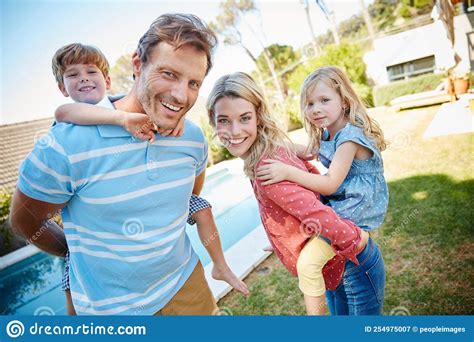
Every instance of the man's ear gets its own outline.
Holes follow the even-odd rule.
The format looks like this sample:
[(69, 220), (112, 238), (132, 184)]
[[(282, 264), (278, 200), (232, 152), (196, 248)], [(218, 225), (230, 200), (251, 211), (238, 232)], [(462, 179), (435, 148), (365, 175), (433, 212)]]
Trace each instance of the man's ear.
[(135, 76), (136, 77), (140, 76), (142, 67), (142, 63), (139, 56), (137, 52), (133, 52), (135, 53), (132, 56), (132, 63), (133, 73)]
[(106, 90), (110, 90), (111, 86), (111, 81), (110, 76), (108, 76), (105, 78)]
[(69, 97), (69, 95), (67, 91), (64, 86), (64, 84), (58, 84), (58, 87), (61, 92), (65, 97)]

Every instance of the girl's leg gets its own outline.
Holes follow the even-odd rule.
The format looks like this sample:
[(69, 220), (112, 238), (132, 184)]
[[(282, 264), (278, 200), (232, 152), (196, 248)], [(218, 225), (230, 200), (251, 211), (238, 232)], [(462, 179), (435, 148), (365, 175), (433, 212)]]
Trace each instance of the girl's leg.
[(384, 262), (379, 248), (373, 240), (369, 239), (367, 246), (357, 257), (360, 264), (356, 265), (350, 261), (346, 262), (346, 268), (342, 282), (345, 294), (348, 312), (349, 315), (381, 315), (384, 298), (385, 280)]
[(330, 246), (327, 242), (317, 237), (313, 237), (306, 244), (299, 255), (297, 263), (297, 270), (299, 282), (299, 288), (303, 293), (308, 316), (309, 315), (326, 315), (325, 290), (325, 285), (322, 270), (325, 264), (335, 255)]
[(307, 315), (326, 315), (326, 301), (325, 294), (318, 296), (311, 296), (304, 294), (304, 299), (307, 312)]

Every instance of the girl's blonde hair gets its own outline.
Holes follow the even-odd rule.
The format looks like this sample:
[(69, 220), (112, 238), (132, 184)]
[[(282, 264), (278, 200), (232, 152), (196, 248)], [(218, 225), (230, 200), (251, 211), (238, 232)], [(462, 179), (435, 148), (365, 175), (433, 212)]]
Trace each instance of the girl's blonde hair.
[(278, 148), (283, 148), (287, 156), (291, 158), (294, 154), (294, 149), (292, 144), (286, 133), (279, 127), (277, 122), (269, 112), (262, 92), (252, 77), (242, 72), (235, 73), (223, 76), (217, 80), (208, 98), (206, 105), (211, 126), (216, 130), (215, 104), (221, 99), (226, 97), (231, 98), (240, 98), (249, 102), (254, 106), (257, 117), (257, 137), (255, 142), (250, 148), (248, 155), (244, 161), (244, 173), (253, 181), (256, 177), (256, 164), (264, 157), (273, 157)]
[(330, 66), (317, 69), (307, 76), (303, 83), (301, 90), (301, 97), (300, 104), (305, 128), (308, 133), (310, 142), (308, 149), (313, 153), (319, 149), (323, 132), (323, 128), (318, 128), (311, 124), (306, 114), (307, 101), (308, 93), (313, 90), (317, 83), (322, 81), (337, 92), (341, 96), (342, 102), (346, 107), (344, 110), (344, 116), (348, 119), (350, 123), (363, 129), (365, 135), (373, 139), (378, 149), (382, 151), (386, 149), (387, 143), (384, 138), (383, 133), (378, 123), (373, 119), (368, 116), (367, 111), (360, 99), (354, 90), (348, 78), (344, 72), (335, 66)]

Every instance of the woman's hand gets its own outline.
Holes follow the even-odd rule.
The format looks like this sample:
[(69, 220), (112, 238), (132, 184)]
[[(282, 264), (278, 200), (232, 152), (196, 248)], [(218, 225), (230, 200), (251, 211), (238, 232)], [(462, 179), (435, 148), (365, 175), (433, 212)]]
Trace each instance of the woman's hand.
[(280, 182), (284, 180), (288, 180), (292, 167), (280, 161), (271, 159), (267, 159), (262, 161), (268, 164), (261, 166), (257, 170), (256, 174), (258, 180), (263, 181), (261, 185), (268, 185)]

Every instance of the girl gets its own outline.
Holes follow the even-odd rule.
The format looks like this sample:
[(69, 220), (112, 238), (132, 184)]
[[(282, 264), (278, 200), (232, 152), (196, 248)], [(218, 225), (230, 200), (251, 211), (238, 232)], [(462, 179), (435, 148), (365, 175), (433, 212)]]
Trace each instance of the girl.
[[(319, 194), (303, 187), (294, 182), (286, 181), (277, 184), (265, 185), (257, 177), (257, 168), (265, 164), (264, 159), (275, 158), (288, 165), (293, 166), (305, 172), (317, 173), (316, 169), (308, 163), (297, 159), (292, 145), (286, 135), (278, 126), (268, 111), (262, 93), (252, 78), (244, 73), (235, 73), (219, 78), (209, 96), (207, 107), (210, 121), (220, 139), (231, 154), (244, 160), (244, 171), (250, 179), (258, 202), (261, 219), (270, 241), (277, 255), (287, 269), (299, 278), (299, 286), (303, 293), (308, 314), (322, 314), (324, 310), (324, 283), (328, 289), (335, 290), (341, 282), (353, 285), (356, 291), (346, 298), (351, 301), (352, 309), (344, 314), (379, 314), (383, 297), (383, 282), (378, 279), (372, 282), (366, 270), (370, 269), (379, 273), (383, 272), (383, 261), (378, 250), (366, 232), (362, 231), (350, 221), (339, 218), (332, 208), (323, 205), (319, 200)], [(313, 260), (312, 264), (300, 264), (301, 257)], [(349, 273), (343, 270), (353, 264)], [(329, 239), (332, 248), (326, 243)]]
[[(301, 93), (301, 107), (306, 127), (309, 133), (310, 141), (309, 151), (319, 153), (319, 158), (328, 171), (326, 175), (311, 174), (276, 160), (265, 160), (267, 164), (258, 169), (257, 178), (267, 185), (286, 180), (297, 183), (308, 189), (324, 194), (323, 201), (333, 208), (339, 216), (352, 221), (367, 232), (377, 228), (383, 223), (388, 204), (388, 189), (383, 173), (383, 163), (380, 151), (387, 147), (380, 127), (368, 114), (343, 71), (335, 67), (324, 67), (316, 70), (305, 79)], [(328, 291), (327, 296), (330, 309), (334, 314), (352, 309), (338, 299), (351, 291), (342, 284), (336, 291)], [(384, 278), (383, 273), (374, 276)], [(383, 292), (379, 291), (378, 296), (383, 296)]]

